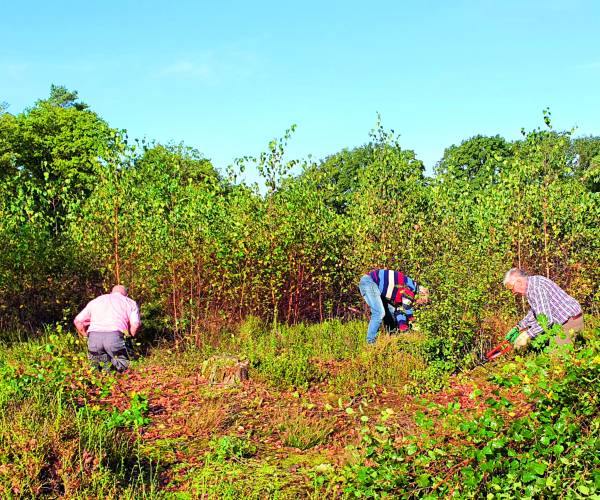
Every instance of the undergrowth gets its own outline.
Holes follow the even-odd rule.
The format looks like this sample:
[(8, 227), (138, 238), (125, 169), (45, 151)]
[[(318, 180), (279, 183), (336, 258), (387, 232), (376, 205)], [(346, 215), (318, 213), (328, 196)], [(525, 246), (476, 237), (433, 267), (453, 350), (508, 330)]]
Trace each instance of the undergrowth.
[[(491, 375), (491, 380), (500, 387), (517, 390), (532, 409), (517, 419), (514, 404), (497, 392), (485, 401), (487, 409), (479, 415), (463, 412), (459, 403), (450, 403), (444, 407), (429, 404), (429, 412), (439, 416), (434, 418), (423, 412), (418, 413), (415, 420), (421, 432), (398, 439), (398, 430), (387, 423), (389, 415), (384, 412), (374, 425), (367, 425), (368, 418), (363, 417), (361, 444), (355, 449), (355, 462), (338, 471), (327, 474), (316, 474), (315, 480), (330, 490), (357, 497), (378, 497), (388, 495), (401, 498), (599, 498), (600, 488), (600, 331), (596, 331), (587, 344), (574, 349), (570, 346), (559, 348), (552, 342), (539, 353), (516, 358)], [(547, 340), (558, 332), (548, 332)], [(475, 390), (471, 396), (476, 397), (480, 394)]]
[[(91, 396), (107, 395), (115, 382), (114, 377), (91, 370), (82, 342), (69, 335), (50, 335), (39, 341), (0, 349), (0, 494), (4, 497), (74, 496), (91, 497), (142, 497), (151, 495), (156, 486), (154, 465), (138, 453), (138, 439), (136, 434), (125, 430), (126, 426), (137, 427), (148, 424), (147, 409), (143, 396), (133, 394), (130, 408), (120, 411), (114, 408), (104, 409), (88, 401)], [(56, 333), (62, 333), (59, 327)]]
[[(203, 350), (191, 347), (179, 353), (168, 347), (155, 348), (148, 359), (133, 363), (132, 377), (146, 365), (152, 375), (144, 391), (122, 390), (124, 378), (91, 370), (82, 342), (58, 329), (42, 340), (0, 348), (0, 495), (4, 497), (149, 498), (321, 498), (358, 497), (435, 498), (597, 498), (600, 493), (600, 330), (588, 330), (575, 346), (556, 347), (551, 340), (556, 332), (549, 331), (526, 356), (505, 356), (472, 374), (487, 378), (485, 391), (474, 385), (466, 406), (457, 401), (437, 404), (433, 393), (453, 380), (447, 362), (426, 362), (418, 332), (405, 336), (382, 336), (374, 347), (364, 345), (364, 323), (331, 322), (321, 325), (271, 328), (252, 319), (242, 325), (242, 334), (224, 338), (219, 345)], [(201, 383), (199, 369), (206, 356), (221, 352), (234, 352), (250, 361), (250, 383), (244, 387), (218, 388)], [(191, 400), (182, 397), (186, 418), (173, 414), (182, 427), (164, 440), (161, 429), (169, 432), (169, 408), (162, 417), (151, 414), (151, 408), (170, 407), (163, 390), (170, 385), (197, 396)], [(160, 439), (148, 440), (143, 432), (150, 427)], [(119, 405), (106, 404), (119, 393)], [(184, 379), (196, 385), (177, 387)]]

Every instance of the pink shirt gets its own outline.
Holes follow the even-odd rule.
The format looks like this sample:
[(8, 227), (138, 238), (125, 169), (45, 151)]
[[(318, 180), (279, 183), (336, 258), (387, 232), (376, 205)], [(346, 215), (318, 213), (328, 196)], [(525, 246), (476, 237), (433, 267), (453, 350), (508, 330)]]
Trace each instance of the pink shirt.
[(135, 301), (119, 293), (111, 293), (102, 295), (90, 301), (82, 311), (76, 316), (75, 321), (83, 322), (84, 326), (89, 326), (87, 332), (104, 332), (119, 331), (124, 332), (129, 330), (131, 325), (140, 325), (139, 309)]

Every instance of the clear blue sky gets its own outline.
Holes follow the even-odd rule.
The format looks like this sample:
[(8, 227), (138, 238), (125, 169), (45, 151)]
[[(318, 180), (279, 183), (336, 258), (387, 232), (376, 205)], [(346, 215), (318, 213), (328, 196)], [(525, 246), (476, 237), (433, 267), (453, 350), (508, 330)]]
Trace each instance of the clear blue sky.
[(402, 147), (414, 149), (430, 171), (446, 147), (479, 133), (518, 138), (521, 127), (532, 129), (542, 124), (542, 109), (550, 106), (557, 129), (578, 128), (577, 135), (600, 134), (600, 2), (592, 0), (406, 1), (354, 2), (350, 1), (258, 2), (146, 1), (4, 1), (0, 10), (0, 101), (6, 101), (14, 114), (47, 95), (52, 82), (78, 91), (81, 98), (114, 127), (127, 129), (132, 136), (194, 145), (220, 169), (241, 155), (256, 155), (293, 123), (299, 125), (288, 150), (291, 157), (302, 158), (310, 154), (317, 158), (366, 143), (379, 111), (385, 127), (401, 134)]

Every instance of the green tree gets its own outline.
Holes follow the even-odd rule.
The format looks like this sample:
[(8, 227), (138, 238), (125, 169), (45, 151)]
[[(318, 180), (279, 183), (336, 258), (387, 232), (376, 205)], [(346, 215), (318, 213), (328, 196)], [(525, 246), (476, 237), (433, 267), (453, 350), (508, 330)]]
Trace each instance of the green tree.
[(594, 136), (584, 137), (573, 139), (573, 148), (576, 159), (575, 170), (577, 176), (581, 178), (584, 183), (589, 190), (596, 193), (600, 191), (600, 137)]
[(121, 148), (119, 135), (94, 113), (76, 102), (77, 94), (53, 85), (49, 99), (38, 101), (33, 107), (15, 115), (0, 113), (0, 159), (1, 209), (0, 234), (7, 247), (0, 261), (0, 292), (3, 298), (1, 307), (21, 324), (36, 328), (40, 323), (62, 318), (63, 311), (73, 308), (85, 287), (84, 283), (91, 275), (85, 261), (80, 261), (71, 243), (70, 236), (65, 229), (80, 209), (81, 205), (94, 189), (98, 173), (110, 161), (115, 161)]
[(50, 91), (50, 97), (45, 101), (54, 106), (65, 108), (74, 108), (80, 111), (87, 109), (89, 106), (82, 102), (77, 102), (79, 98), (77, 91), (70, 91), (65, 87), (52, 84)]
[(504, 139), (498, 135), (489, 137), (478, 135), (462, 142), (459, 146), (454, 145), (446, 149), (442, 158), (436, 166), (436, 173), (443, 176), (447, 176), (470, 183), (475, 183), (483, 186), (497, 181), (504, 159), (509, 158), (511, 154), (510, 144)]
[(79, 203), (89, 195), (95, 184), (95, 177), (104, 164), (118, 156), (122, 148), (120, 136), (116, 130), (112, 129), (95, 113), (76, 103), (77, 93), (68, 91), (63, 87), (53, 87), (50, 99), (38, 101), (35, 106), (13, 117), (5, 114), (0, 119), (0, 159), (5, 173), (18, 177), (17, 185), (27, 190), (36, 202), (35, 210), (43, 216), (51, 219), (57, 232), (70, 211), (76, 210)]
[(310, 175), (314, 172), (318, 172), (320, 177), (318, 189), (323, 190), (327, 203), (339, 213), (346, 213), (353, 194), (359, 186), (359, 178), (360, 172), (373, 162), (375, 157), (373, 144), (368, 144), (350, 150), (345, 149), (328, 157), (318, 164), (311, 165), (303, 175)]

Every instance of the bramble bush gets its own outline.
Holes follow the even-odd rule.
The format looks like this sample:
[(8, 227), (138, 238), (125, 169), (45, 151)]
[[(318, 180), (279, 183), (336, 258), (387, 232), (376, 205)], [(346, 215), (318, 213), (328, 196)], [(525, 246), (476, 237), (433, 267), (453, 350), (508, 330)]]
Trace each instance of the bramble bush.
[[(517, 419), (512, 403), (499, 394), (486, 400), (487, 409), (480, 415), (463, 414), (459, 402), (438, 408), (442, 418), (435, 421), (420, 411), (415, 418), (421, 433), (399, 439), (386, 423), (390, 415), (384, 413), (376, 425), (363, 425), (361, 443), (357, 450), (357, 463), (349, 465), (337, 474), (323, 475), (318, 480), (322, 485), (328, 482), (340, 484), (347, 495), (359, 497), (377, 497), (387, 494), (402, 498), (438, 498), (443, 497), (476, 498), (558, 498), (596, 498), (600, 490), (600, 457), (597, 452), (600, 441), (600, 331), (596, 332), (586, 345), (577, 347), (548, 345), (541, 354), (517, 358), (493, 376), (493, 381), (503, 387), (518, 389), (533, 409)], [(453, 431), (450, 439), (438, 431), (446, 425)], [(552, 329), (545, 334), (552, 339), (558, 330)]]

